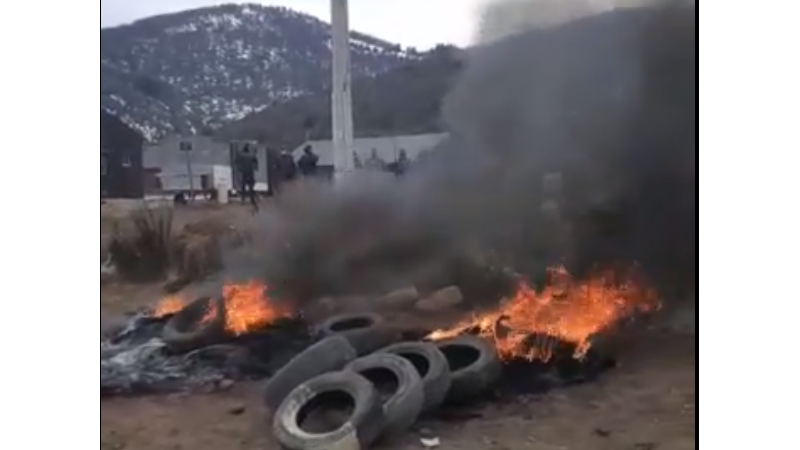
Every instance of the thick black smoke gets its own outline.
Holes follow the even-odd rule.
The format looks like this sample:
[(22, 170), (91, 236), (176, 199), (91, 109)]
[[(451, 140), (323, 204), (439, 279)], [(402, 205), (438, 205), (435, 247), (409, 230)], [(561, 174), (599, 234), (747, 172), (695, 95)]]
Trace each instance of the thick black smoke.
[(353, 180), (348, 186), (334, 190), (311, 187), (286, 195), (278, 212), (267, 217), (271, 252), (270, 277), (284, 279), (299, 296), (310, 296), (345, 290), (379, 291), (409, 282), (443, 282), (462, 275), (458, 261), (501, 263), (534, 277), (548, 265), (563, 260), (579, 272), (598, 266), (638, 263), (660, 286), (689, 291), (696, 282), (697, 36), (695, 5), (672, 3), (610, 11), (520, 32), (472, 49), (464, 72), (442, 107), (451, 136), (434, 157), (403, 180)]
[(637, 261), (661, 284), (682, 287), (692, 283), (695, 274), (696, 248), (697, 62), (696, 11), (694, 4), (673, 2), (638, 8), (616, 10), (571, 21), (564, 24), (517, 34), (475, 50), (466, 72), (446, 102), (447, 122), (462, 139), (460, 151), (468, 158), (491, 158), (496, 180), (475, 186), (492, 210), (492, 220), (527, 224), (530, 231), (538, 229), (520, 209), (535, 209), (542, 195), (542, 179), (545, 173), (563, 173), (564, 192), (560, 204), (570, 226), (568, 257), (577, 268)]

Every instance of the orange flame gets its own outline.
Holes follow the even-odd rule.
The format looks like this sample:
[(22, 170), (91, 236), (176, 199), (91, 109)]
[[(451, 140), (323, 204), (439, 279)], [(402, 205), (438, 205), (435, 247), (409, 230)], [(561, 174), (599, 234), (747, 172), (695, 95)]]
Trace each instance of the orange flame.
[[(268, 326), (281, 318), (289, 317), (291, 313), (288, 309), (277, 306), (267, 295), (267, 286), (261, 282), (252, 281), (246, 283), (225, 285), (222, 289), (222, 297), (225, 310), (225, 328), (228, 333), (235, 336), (239, 336)], [(175, 296), (163, 298), (154, 309), (152, 315), (157, 318), (177, 313), (190, 303), (183, 298)], [(216, 317), (220, 312), (213, 304), (200, 322), (206, 323)]]
[(575, 358), (583, 358), (591, 347), (591, 338), (621, 321), (638, 313), (650, 312), (658, 309), (660, 304), (654, 292), (630, 280), (620, 282), (610, 273), (601, 274), (583, 282), (576, 282), (562, 266), (548, 271), (550, 282), (540, 294), (525, 283), (521, 283), (513, 298), (507, 299), (497, 310), (458, 324), (452, 328), (434, 331), (428, 338), (432, 340), (443, 340), (474, 330), (480, 335), (493, 340), (502, 358), (506, 360), (516, 358), (547, 361), (552, 358), (557, 342), (568, 342), (576, 346)]
[(226, 317), (226, 330), (233, 335), (239, 336), (267, 326), (279, 319), (288, 317), (290, 313), (287, 309), (278, 307), (268, 298), (265, 285), (258, 282), (251, 282), (243, 284), (223, 286), (223, 295)]
[(187, 302), (183, 298), (176, 296), (170, 296), (161, 300), (157, 305), (151, 315), (156, 318), (162, 318), (177, 313), (187, 306)]

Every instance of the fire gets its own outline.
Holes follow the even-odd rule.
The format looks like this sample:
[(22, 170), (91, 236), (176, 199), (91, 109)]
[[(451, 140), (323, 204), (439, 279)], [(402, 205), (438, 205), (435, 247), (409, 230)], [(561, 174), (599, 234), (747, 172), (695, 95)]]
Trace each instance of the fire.
[(200, 324), (207, 324), (213, 321), (217, 317), (220, 312), (216, 302), (209, 302), (209, 303), (204, 314), (200, 320)]
[(493, 340), (502, 358), (507, 360), (517, 358), (546, 361), (552, 358), (557, 342), (568, 342), (576, 346), (575, 357), (582, 358), (591, 347), (591, 338), (625, 319), (640, 313), (650, 312), (658, 309), (660, 304), (654, 292), (629, 279), (621, 281), (610, 273), (600, 274), (582, 282), (575, 281), (563, 267), (548, 270), (549, 280), (548, 287), (538, 293), (526, 283), (521, 283), (513, 297), (503, 302), (497, 310), (458, 324), (452, 328), (436, 331), (428, 337), (432, 340), (441, 340), (451, 338), (470, 331)]
[(178, 296), (169, 296), (160, 301), (152, 313), (152, 317), (161, 318), (175, 314), (187, 306), (187, 302), (182, 298)]
[[(235, 336), (243, 335), (265, 327), (281, 318), (289, 317), (291, 313), (288, 309), (277, 306), (267, 295), (267, 286), (259, 282), (252, 281), (247, 283), (237, 284), (228, 284), (222, 287), (222, 296), (225, 312), (225, 328), (228, 333)], [(152, 313), (154, 317), (164, 317), (178, 312), (189, 304), (183, 297), (171, 296), (161, 300)], [(201, 323), (206, 323), (214, 319), (221, 312), (213, 305), (201, 320)]]
[(245, 284), (235, 285), (228, 285), (223, 287), (223, 295), (226, 313), (226, 330), (233, 335), (242, 335), (269, 325), (279, 319), (290, 316), (289, 310), (277, 307), (266, 295), (266, 285), (256, 282), (250, 282)]

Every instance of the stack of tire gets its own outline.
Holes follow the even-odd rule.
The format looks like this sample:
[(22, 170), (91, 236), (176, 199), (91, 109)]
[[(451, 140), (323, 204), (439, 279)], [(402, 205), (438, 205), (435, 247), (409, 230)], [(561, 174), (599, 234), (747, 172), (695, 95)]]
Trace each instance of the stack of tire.
[[(407, 431), (421, 415), (432, 412), (445, 403), (465, 403), (485, 393), (502, 375), (502, 363), (494, 347), (490, 342), (475, 336), (464, 336), (439, 342), (401, 342), (380, 316), (371, 314), (353, 314), (333, 317), (317, 328), (320, 340), (287, 364), (267, 382), (264, 391), (264, 400), (272, 416), (274, 436), (285, 449), (292, 450), (329, 449), (334, 450), (356, 450), (369, 448), (379, 442), (385, 442)], [(335, 406), (346, 415), (321, 426), (304, 426), (317, 411)], [(380, 386), (385, 379), (389, 388)]]

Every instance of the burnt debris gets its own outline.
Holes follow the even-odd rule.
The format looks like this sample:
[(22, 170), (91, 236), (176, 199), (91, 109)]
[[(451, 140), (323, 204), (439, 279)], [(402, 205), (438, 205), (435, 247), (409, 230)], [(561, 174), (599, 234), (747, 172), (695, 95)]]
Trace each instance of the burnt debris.
[(101, 397), (157, 394), (213, 388), (232, 380), (254, 380), (268, 377), (311, 343), (311, 335), (305, 323), (299, 318), (281, 320), (261, 330), (240, 336), (231, 336), (212, 345), (186, 353), (174, 352), (161, 338), (161, 333), (171, 316), (153, 318), (146, 315), (139, 315), (132, 318), (127, 327), (114, 336), (101, 341)]
[[(593, 347), (581, 353), (577, 345), (554, 337), (540, 334), (531, 334), (523, 341), (523, 346), (547, 348), (548, 359), (535, 359), (523, 357), (508, 358), (503, 361), (503, 370), (502, 381), (491, 390), (486, 392), (484, 397), (477, 400), (488, 401), (513, 401), (517, 396), (544, 394), (552, 390), (594, 381), (608, 371), (616, 367), (615, 358)], [(463, 406), (457, 400), (449, 405), (454, 407)], [(465, 332), (469, 334), (477, 334), (476, 328)], [(525, 348), (519, 354), (526, 354)]]
[(591, 347), (581, 358), (575, 358), (578, 348), (574, 345), (548, 336), (530, 335), (527, 341), (530, 345), (548, 341), (552, 356), (547, 360), (533, 360), (521, 357), (504, 360), (501, 380), (491, 389), (484, 392), (479, 396), (461, 400), (452, 397), (440, 408), (425, 417), (428, 421), (460, 422), (483, 418), (485, 407), (491, 404), (508, 404), (523, 403), (552, 391), (595, 381), (604, 374), (616, 367), (616, 360), (611, 356)]
[[(281, 320), (261, 330), (239, 336), (232, 336), (210, 346), (184, 353), (174, 352), (161, 338), (161, 332), (171, 316), (155, 318), (143, 314), (132, 317), (128, 326), (115, 335), (101, 341), (101, 397), (151, 395), (190, 391), (207, 391), (226, 385), (231, 381), (260, 380), (271, 376), (291, 359), (313, 343), (311, 328), (301, 319), (297, 318)], [(553, 347), (553, 356), (547, 362), (516, 359), (504, 361), (503, 380), (479, 399), (470, 399), (470, 404), (480, 404), (487, 401), (513, 401), (515, 397), (524, 394), (541, 394), (553, 389), (593, 380), (615, 365), (613, 359), (591, 349), (583, 358), (575, 359), (576, 346), (558, 341)], [(403, 338), (407, 340), (422, 340), (423, 333), (404, 333)], [(531, 335), (530, 346), (545, 339), (552, 343), (554, 339)], [(457, 407), (459, 402), (450, 402)]]

